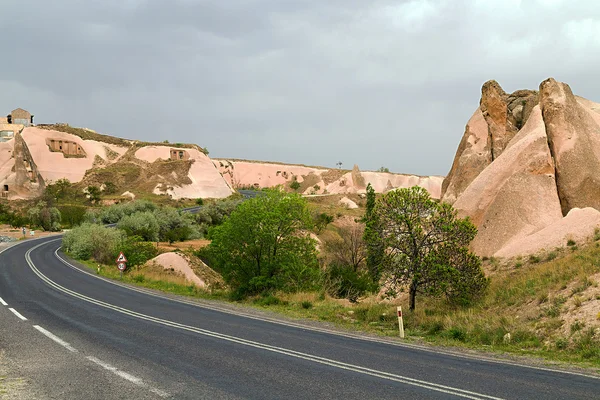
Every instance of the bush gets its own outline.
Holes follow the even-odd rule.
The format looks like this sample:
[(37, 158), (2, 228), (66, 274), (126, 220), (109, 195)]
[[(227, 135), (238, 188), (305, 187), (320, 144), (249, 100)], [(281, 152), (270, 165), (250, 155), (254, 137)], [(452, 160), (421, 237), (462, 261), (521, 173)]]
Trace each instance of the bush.
[(138, 236), (142, 237), (144, 241), (158, 241), (159, 239), (160, 225), (154, 213), (148, 211), (143, 212), (138, 212), (134, 214), (125, 216), (118, 222), (117, 227), (126, 232), (127, 236)]
[(292, 190), (297, 191), (300, 187), (301, 186), (299, 182), (298, 181), (294, 179), (290, 184), (289, 186)]
[(129, 267), (136, 267), (144, 264), (149, 260), (157, 256), (158, 255), (158, 251), (153, 243), (144, 241), (142, 237), (138, 236), (134, 236), (130, 237), (124, 238), (118, 246), (118, 251), (122, 251), (128, 260), (127, 265)]
[(204, 202), (202, 198), (197, 198), (195, 201), (196, 205), (201, 206), (205, 203)]
[(154, 210), (154, 214), (159, 225), (159, 230), (158, 234), (161, 241), (168, 241), (169, 243), (202, 237), (198, 230), (194, 225), (194, 216), (188, 213), (184, 214), (180, 214), (176, 209), (169, 207)]
[(123, 231), (116, 229), (108, 228), (98, 225), (87, 223), (81, 225), (64, 234), (62, 245), (64, 250), (68, 252), (78, 259), (85, 260), (93, 259), (100, 263), (109, 264), (113, 264), (118, 254), (118, 247), (125, 240)]
[(156, 205), (148, 201), (139, 200), (133, 202), (118, 204), (102, 209), (96, 216), (96, 222), (106, 224), (111, 224), (119, 222), (124, 216), (132, 215), (137, 212), (152, 211), (157, 209)]
[(375, 289), (374, 285), (368, 273), (365, 272), (355, 271), (352, 266), (348, 266), (336, 264), (332, 264), (327, 269), (325, 273), (326, 286), (330, 295), (337, 298), (346, 298), (352, 302), (356, 302), (358, 298), (367, 292)]
[(313, 306), (312, 302), (308, 301), (302, 301), (301, 306), (304, 309), (309, 309), (313, 307)]

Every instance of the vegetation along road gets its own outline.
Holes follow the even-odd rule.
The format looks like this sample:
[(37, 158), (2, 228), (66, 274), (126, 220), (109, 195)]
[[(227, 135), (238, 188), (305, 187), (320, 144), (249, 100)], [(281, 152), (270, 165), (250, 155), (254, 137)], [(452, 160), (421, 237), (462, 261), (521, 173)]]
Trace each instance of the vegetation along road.
[(55, 237), (26, 241), (5, 250), (0, 254), (0, 336), (7, 355), (21, 366), (19, 373), (25, 377), (36, 377), (29, 382), (35, 398), (82, 398), (93, 399), (128, 398), (295, 399), (305, 398), (382, 399), (436, 399), (459, 398), (477, 399), (532, 398), (557, 399), (596, 399), (600, 389), (600, 380), (590, 376), (441, 353), (426, 349), (336, 333), (321, 329), (232, 312), (171, 296), (167, 297), (106, 280), (74, 265), (59, 250), (61, 241)]

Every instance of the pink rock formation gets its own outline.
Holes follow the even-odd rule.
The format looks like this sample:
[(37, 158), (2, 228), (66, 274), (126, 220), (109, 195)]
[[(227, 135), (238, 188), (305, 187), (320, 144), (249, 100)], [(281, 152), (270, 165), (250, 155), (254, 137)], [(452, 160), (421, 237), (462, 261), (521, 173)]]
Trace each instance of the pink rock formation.
[(142, 160), (152, 163), (159, 159), (168, 160), (173, 149), (179, 151), (185, 151), (189, 155), (189, 159), (193, 161), (188, 174), (188, 178), (192, 183), (183, 185), (170, 187), (165, 190), (173, 199), (186, 198), (224, 198), (229, 196), (234, 192), (231, 188), (225, 181), (208, 156), (195, 149), (188, 148), (182, 149), (164, 146), (146, 146), (136, 151), (135, 157)]
[[(450, 173), (443, 183), (442, 200), (453, 204), (461, 216), (470, 216), (480, 231), (472, 244), (473, 251), (481, 255), (510, 257), (538, 251), (544, 247), (561, 245), (564, 238), (569, 235), (579, 238), (590, 235), (599, 221), (593, 208), (571, 212), (575, 208), (591, 207), (600, 211), (600, 105), (573, 95), (568, 85), (549, 79), (540, 84), (540, 93), (523, 90), (507, 95), (494, 80), (483, 86), (480, 107), (468, 123)], [(582, 223), (586, 215), (590, 221)], [(556, 229), (556, 235), (550, 233)]]
[(555, 160), (556, 166), (558, 191), (560, 196), (563, 214), (576, 207), (581, 208), (589, 206), (600, 210), (600, 143), (600, 129), (597, 113), (589, 109), (585, 109), (583, 105), (578, 102), (568, 85), (558, 82), (553, 79), (548, 79), (540, 84), (540, 102), (549, 139), (551, 150)]
[(455, 202), (454, 206), (462, 216), (470, 216), (480, 231), (472, 244), (473, 251), (481, 255), (491, 256), (515, 237), (529, 235), (560, 219), (562, 215), (556, 190), (553, 163), (548, 146), (544, 125), (539, 107), (536, 107), (524, 128), (510, 143), (500, 156), (479, 174)]
[[(67, 179), (73, 183), (81, 182), (89, 171), (102, 168), (120, 161), (121, 157), (136, 144), (122, 140), (122, 146), (95, 140), (85, 140), (76, 135), (55, 130), (27, 127), (6, 142), (0, 142), (0, 187), (2, 195), (9, 198), (30, 198), (41, 194), (46, 184), (52, 183), (60, 179)], [(173, 198), (222, 198), (231, 195), (233, 191), (207, 156), (195, 148), (179, 149), (185, 152), (185, 162), (191, 162), (188, 175), (177, 180), (185, 182), (179, 185), (171, 183), (176, 179), (170, 179), (168, 186), (162, 183), (159, 175), (152, 178), (157, 180), (156, 184), (165, 188), (159, 192), (168, 194)], [(172, 148), (167, 146), (146, 146), (137, 150), (131, 161), (138, 164), (153, 163), (160, 158), (166, 160), (170, 158)]]

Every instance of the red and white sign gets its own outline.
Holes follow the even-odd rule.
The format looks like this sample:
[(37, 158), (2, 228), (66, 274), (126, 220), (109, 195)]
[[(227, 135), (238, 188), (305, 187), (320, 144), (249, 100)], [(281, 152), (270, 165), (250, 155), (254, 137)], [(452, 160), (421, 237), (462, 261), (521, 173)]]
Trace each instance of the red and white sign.
[(123, 252), (120, 252), (120, 253), (117, 259), (116, 258), (116, 263), (126, 263), (127, 261), (127, 260)]
[(120, 263), (118, 263), (117, 266), (120, 271), (124, 271), (126, 268), (126, 264), (122, 262)]

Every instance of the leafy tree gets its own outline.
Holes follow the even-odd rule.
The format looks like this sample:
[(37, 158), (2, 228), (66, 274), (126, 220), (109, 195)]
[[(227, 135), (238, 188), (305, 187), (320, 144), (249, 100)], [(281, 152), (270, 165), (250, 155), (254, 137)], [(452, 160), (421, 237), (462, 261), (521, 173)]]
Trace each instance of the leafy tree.
[(383, 260), (384, 252), (384, 246), (378, 232), (378, 227), (379, 223), (378, 218), (374, 211), (376, 203), (376, 193), (371, 184), (369, 183), (366, 190), (367, 198), (365, 215), (363, 219), (365, 223), (364, 235), (363, 237), (366, 244), (366, 262), (368, 271), (374, 283), (378, 283), (381, 276), (381, 264)]
[(61, 228), (60, 224), (61, 220), (61, 212), (55, 207), (51, 207), (44, 201), (39, 201), (35, 206), (30, 208), (27, 213), (31, 227), (40, 227), (46, 231), (59, 231)]
[(380, 167), (377, 171), (377, 172), (381, 172), (388, 173), (390, 172), (389, 168), (385, 167), (381, 166), (383, 167)]
[(449, 300), (462, 303), (467, 303), (484, 292), (488, 284), (481, 267), (481, 259), (469, 252), (468, 246), (478, 231), (468, 218), (463, 219), (457, 218), (457, 212), (448, 204), (435, 202), (424, 188), (416, 187), (388, 192), (377, 203), (373, 211), (373, 216), (377, 223), (378, 234), (385, 250), (382, 264), (389, 289), (389, 294), (393, 295), (408, 285), (409, 297), (409, 310), (415, 310), (415, 300), (418, 293), (429, 295), (446, 295)]
[(230, 286), (240, 294), (258, 293), (276, 289), (292, 291), (313, 287), (319, 276), (319, 270), (316, 253), (315, 242), (306, 231), (311, 226), (311, 217), (305, 200), (298, 194), (287, 194), (278, 190), (267, 190), (264, 195), (248, 200), (240, 205), (223, 224), (212, 229), (210, 235), (212, 242), (201, 254), (211, 267), (219, 271)]

